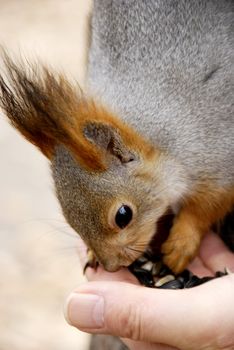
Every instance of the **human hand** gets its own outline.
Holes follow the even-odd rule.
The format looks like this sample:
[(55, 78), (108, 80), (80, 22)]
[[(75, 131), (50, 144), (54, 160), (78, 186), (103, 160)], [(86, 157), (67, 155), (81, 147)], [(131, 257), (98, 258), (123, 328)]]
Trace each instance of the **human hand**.
[[(87, 269), (87, 278), (92, 281), (80, 287), (68, 298), (66, 316), (70, 324), (88, 333), (110, 334), (122, 337), (130, 349), (135, 350), (184, 349), (188, 350), (207, 349), (234, 349), (234, 274), (220, 278), (194, 288), (182, 290), (161, 290), (147, 288), (139, 285), (135, 278), (126, 268), (114, 273), (108, 273), (99, 267), (96, 272), (92, 269)], [(198, 257), (194, 261), (189, 268), (198, 276), (211, 275), (218, 270), (222, 270), (227, 267), (234, 271), (234, 256), (217, 236), (210, 233), (203, 240)]]

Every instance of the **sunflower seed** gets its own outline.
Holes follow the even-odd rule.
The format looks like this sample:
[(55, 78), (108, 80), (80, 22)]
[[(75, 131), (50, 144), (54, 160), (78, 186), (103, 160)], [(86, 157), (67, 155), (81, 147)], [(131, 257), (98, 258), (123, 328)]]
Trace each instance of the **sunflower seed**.
[(173, 279), (175, 280), (172, 280), (156, 288), (163, 289), (182, 289), (184, 288), (184, 284), (178, 279)]
[(172, 272), (167, 266), (163, 265), (162, 264), (162, 268), (160, 270), (159, 275), (158, 273), (159, 277), (165, 277), (163, 276), (170, 274), (171, 276)]
[(200, 284), (201, 284), (201, 279), (198, 277), (194, 275), (193, 275), (190, 280), (185, 283), (184, 288), (189, 288), (197, 286)]
[(205, 276), (207, 277), (203, 277), (200, 279), (200, 283), (198, 284), (202, 284), (205, 283), (214, 279), (214, 277), (210, 276)]
[(179, 278), (183, 279), (185, 283), (186, 282), (188, 281), (192, 278), (193, 274), (192, 272), (188, 270), (184, 270), (179, 276)]
[(200, 278), (188, 270), (184, 270), (179, 276), (174, 276), (170, 269), (162, 263), (161, 256), (157, 255), (154, 255), (148, 251), (129, 266), (129, 270), (133, 273), (141, 284), (150, 287), (165, 289), (176, 289), (189, 288), (197, 286), (207, 282), (215, 278), (218, 278), (226, 275), (232, 273), (228, 268), (225, 268), (223, 272), (217, 271), (214, 277), (207, 276)]
[(132, 271), (135, 276), (141, 284), (146, 286), (149, 287), (153, 287), (154, 283), (152, 275), (149, 271), (139, 268), (137, 268)]
[(157, 287), (160, 287), (166, 283), (170, 282), (171, 281), (175, 280), (175, 277), (172, 275), (167, 275), (161, 278), (154, 284), (156, 288)]
[(138, 262), (142, 264), (146, 263), (150, 260), (144, 255), (141, 256), (141, 257), (137, 259)]
[(162, 262), (158, 262), (154, 263), (152, 271), (153, 276), (157, 276), (160, 272), (162, 268)]
[(153, 265), (154, 264), (150, 261), (149, 261), (145, 263), (140, 267), (143, 269), (147, 271), (152, 271)]

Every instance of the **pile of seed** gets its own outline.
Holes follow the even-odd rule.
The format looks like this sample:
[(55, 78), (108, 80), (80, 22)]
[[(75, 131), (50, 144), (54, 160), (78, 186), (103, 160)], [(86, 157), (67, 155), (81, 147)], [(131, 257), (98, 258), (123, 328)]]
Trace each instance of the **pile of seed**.
[(179, 275), (175, 276), (169, 268), (163, 264), (160, 257), (155, 257), (148, 253), (146, 253), (135, 261), (128, 267), (131, 273), (133, 273), (140, 283), (145, 286), (153, 288), (170, 289), (180, 289), (189, 288), (200, 285), (213, 279), (221, 277), (226, 275), (230, 273), (226, 268), (224, 272), (217, 271), (214, 277), (209, 276), (200, 278), (188, 270), (185, 271)]

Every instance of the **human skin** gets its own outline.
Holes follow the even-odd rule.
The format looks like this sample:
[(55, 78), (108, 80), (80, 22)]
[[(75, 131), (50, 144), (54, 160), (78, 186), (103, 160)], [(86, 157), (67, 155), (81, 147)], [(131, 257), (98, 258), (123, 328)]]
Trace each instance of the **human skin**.
[[(147, 288), (140, 285), (126, 268), (114, 273), (108, 273), (100, 267), (96, 271), (88, 267), (86, 274), (89, 282), (80, 286), (68, 297), (65, 313), (67, 321), (73, 326), (85, 332), (96, 334), (110, 334), (121, 337), (131, 350), (145, 350), (176, 349), (188, 350), (213, 349), (234, 349), (234, 273), (190, 289), (180, 290), (160, 290)], [(209, 233), (204, 238), (198, 255), (189, 267), (197, 276), (213, 275), (215, 271), (222, 270), (227, 267), (234, 272), (234, 255), (215, 234)], [(80, 255), (84, 260), (85, 254), (81, 248)]]

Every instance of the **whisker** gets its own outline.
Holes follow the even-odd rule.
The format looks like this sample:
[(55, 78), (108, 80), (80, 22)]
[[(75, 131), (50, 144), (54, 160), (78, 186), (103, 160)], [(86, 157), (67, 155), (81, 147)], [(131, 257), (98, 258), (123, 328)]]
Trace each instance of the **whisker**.
[(64, 226), (63, 228), (61, 227), (54, 227), (53, 225), (49, 225), (51, 226), (51, 229), (45, 231), (37, 234), (37, 239), (39, 240), (43, 239), (48, 236), (58, 236), (58, 239), (61, 239), (60, 233), (64, 237), (69, 237), (69, 239), (76, 240), (77, 240), (78, 236), (77, 234), (70, 231), (66, 231), (64, 230), (68, 227)]
[(23, 220), (19, 222), (22, 224), (35, 223), (41, 222), (45, 223), (44, 222), (50, 223), (51, 222), (56, 222), (60, 224), (63, 223), (61, 224), (66, 224), (67, 227), (70, 227), (66, 222), (64, 218), (63, 221), (61, 217), (61, 220), (57, 218), (58, 219), (54, 218), (55, 219), (51, 218), (40, 217), (36, 218), (27, 220)]
[(134, 254), (130, 251), (129, 251), (129, 247), (126, 247), (128, 250), (127, 252), (125, 248), (125, 254), (129, 260), (134, 261), (136, 259), (136, 255)]
[(78, 239), (78, 234), (72, 231), (64, 231), (64, 229), (58, 228), (57, 227), (58, 232), (63, 234), (74, 239)]
[(141, 250), (140, 250), (127, 246), (126, 248), (132, 251), (143, 254), (145, 252)]
[(134, 243), (134, 248), (137, 249), (141, 249), (139, 250), (145, 249), (145, 248), (149, 243), (150, 241), (148, 240), (143, 241)]

